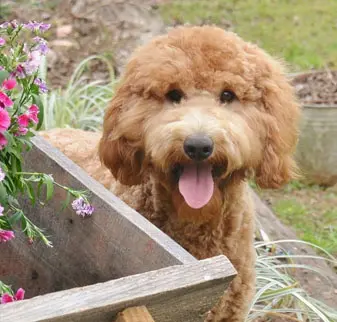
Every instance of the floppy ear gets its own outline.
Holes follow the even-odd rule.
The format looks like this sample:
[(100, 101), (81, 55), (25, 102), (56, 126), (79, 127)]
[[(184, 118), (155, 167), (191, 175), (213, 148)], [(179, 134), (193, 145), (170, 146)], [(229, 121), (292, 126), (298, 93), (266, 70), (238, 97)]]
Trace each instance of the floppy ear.
[(295, 162), (293, 158), (293, 154), (298, 140), (298, 124), (300, 113), (300, 109), (294, 94), (294, 90), (276, 62), (275, 66), (271, 66), (271, 74), (269, 78), (264, 78), (262, 82), (262, 102), (267, 117), (265, 121), (266, 137), (262, 160), (256, 170), (256, 183), (262, 188), (278, 188), (292, 179), (297, 177), (298, 170)]
[(136, 123), (138, 121), (127, 116), (123, 118), (123, 113), (128, 112), (131, 103), (131, 99), (127, 90), (120, 88), (117, 92), (105, 114), (103, 126), (103, 135), (100, 141), (99, 148), (99, 154), (101, 160), (107, 168), (109, 168), (114, 177), (123, 184), (128, 185), (136, 185), (141, 183), (142, 179), (142, 169), (143, 155), (142, 148), (139, 136), (141, 132), (140, 125)]

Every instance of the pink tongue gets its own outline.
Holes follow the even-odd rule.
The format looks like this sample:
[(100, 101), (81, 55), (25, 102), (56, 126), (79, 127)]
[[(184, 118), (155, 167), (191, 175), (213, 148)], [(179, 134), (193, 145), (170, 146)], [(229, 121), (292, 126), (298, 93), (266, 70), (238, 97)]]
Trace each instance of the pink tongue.
[(211, 198), (213, 194), (214, 188), (214, 184), (210, 165), (189, 165), (184, 167), (183, 173), (179, 180), (179, 191), (183, 196), (187, 204), (192, 208), (196, 209), (201, 208), (207, 204)]

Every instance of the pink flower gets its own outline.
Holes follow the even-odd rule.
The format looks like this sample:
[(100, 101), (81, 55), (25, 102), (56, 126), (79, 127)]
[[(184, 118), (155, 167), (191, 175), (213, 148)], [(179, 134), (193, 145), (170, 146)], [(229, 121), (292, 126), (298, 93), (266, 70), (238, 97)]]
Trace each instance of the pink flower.
[(9, 241), (10, 240), (14, 238), (15, 238), (14, 232), (13, 231), (5, 230), (0, 229), (0, 243)]
[(23, 114), (19, 116), (18, 119), (18, 123), (20, 127), (28, 127), (30, 119), (29, 115), (27, 114)]
[(36, 105), (34, 104), (30, 106), (28, 110), (28, 116), (31, 121), (36, 124), (38, 123), (38, 116), (37, 116), (39, 112), (39, 107)]
[(36, 124), (38, 123), (38, 118), (39, 108), (37, 105), (33, 104), (29, 107), (29, 108), (27, 113), (20, 115), (18, 118), (19, 129), (17, 134), (19, 135), (23, 135), (27, 133), (28, 129), (26, 128), (29, 126), (29, 122), (31, 121)]
[(32, 104), (29, 108), (29, 110), (28, 108), (29, 113), (33, 114), (32, 113), (38, 114), (39, 112), (39, 108), (36, 104)]
[(25, 70), (23, 65), (18, 65), (16, 69), (12, 74), (12, 76), (17, 77), (21, 79), (26, 77)]
[(0, 134), (0, 150), (2, 150), (4, 146), (6, 146), (8, 142), (5, 136), (1, 133)]
[(0, 91), (0, 108), (11, 107), (13, 105), (13, 101), (4, 93)]
[(6, 42), (4, 38), (0, 37), (0, 46), (3, 46)]
[(11, 294), (5, 293), (3, 294), (1, 298), (1, 304), (4, 304), (9, 303), (15, 301), (24, 300), (25, 290), (21, 288), (19, 288), (14, 296), (9, 295)]
[(17, 136), (26, 135), (28, 131), (28, 128), (24, 127), (19, 127), (17, 131), (14, 135)]
[(12, 90), (17, 84), (15, 79), (7, 79), (9, 80), (4, 80), (2, 84), (2, 87), (6, 90)]
[(8, 111), (4, 109), (0, 109), (0, 133), (2, 133), (6, 131), (9, 128), (10, 124), (10, 117)]

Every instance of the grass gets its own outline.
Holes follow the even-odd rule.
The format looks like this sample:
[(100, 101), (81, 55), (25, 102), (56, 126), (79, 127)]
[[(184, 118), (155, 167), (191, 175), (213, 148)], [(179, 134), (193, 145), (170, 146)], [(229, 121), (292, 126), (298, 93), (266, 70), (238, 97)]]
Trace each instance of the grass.
[[(319, 274), (323, 274), (318, 270), (311, 266), (295, 264), (299, 258), (313, 258), (336, 263), (336, 259), (323, 249), (318, 249), (324, 254), (322, 257), (316, 256), (299, 256), (287, 254), (281, 247), (283, 242), (302, 243), (306, 243), (301, 241), (291, 240), (293, 241), (257, 242), (255, 246), (258, 256), (256, 266), (257, 279), (256, 286), (256, 292), (247, 322), (254, 321), (258, 318), (265, 317), (283, 318), (283, 321), (323, 321), (325, 322), (336, 321), (337, 317), (337, 311), (310, 297), (292, 276), (289, 271), (293, 269), (307, 270), (311, 270)], [(310, 246), (317, 247), (311, 243)]]
[(264, 191), (258, 190), (259, 195), (270, 202), (273, 209), (277, 215), (286, 225), (291, 226), (296, 230), (297, 236), (303, 240), (313, 243), (327, 250), (337, 256), (337, 190), (333, 188), (327, 190), (315, 185), (309, 186), (296, 181), (291, 183), (284, 188), (279, 190), (268, 190)]
[(160, 7), (160, 11), (166, 22), (170, 23), (174, 21), (194, 23), (215, 23), (221, 25), (231, 24), (233, 30), (246, 40), (256, 43), (272, 54), (284, 59), (291, 64), (292, 71), (314, 68), (337, 67), (337, 1), (332, 0), (215, 0), (175, 0), (164, 2)]

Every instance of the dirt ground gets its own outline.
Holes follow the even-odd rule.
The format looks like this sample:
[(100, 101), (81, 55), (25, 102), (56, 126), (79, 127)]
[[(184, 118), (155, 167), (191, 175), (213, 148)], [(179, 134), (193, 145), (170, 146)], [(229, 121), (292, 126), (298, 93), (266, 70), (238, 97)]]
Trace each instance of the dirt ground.
[[(165, 30), (165, 25), (157, 13), (155, 4), (152, 0), (129, 1), (115, 1), (103, 0), (99, 2), (92, 0), (58, 0), (50, 1), (46, 0), (32, 1), (16, 0), (18, 1), (6, 1), (0, 5), (7, 7), (5, 16), (0, 14), (0, 22), (15, 19), (19, 21), (26, 21), (28, 15), (30, 20), (44, 21), (51, 24), (51, 28), (44, 36), (48, 41), (50, 49), (47, 55), (48, 70), (47, 77), (49, 86), (54, 87), (65, 86), (78, 63), (90, 55), (103, 55), (112, 62), (116, 75), (119, 75), (127, 59), (135, 48)], [(91, 66), (90, 78), (102, 80), (108, 78), (109, 74), (103, 62), (99, 62)]]

